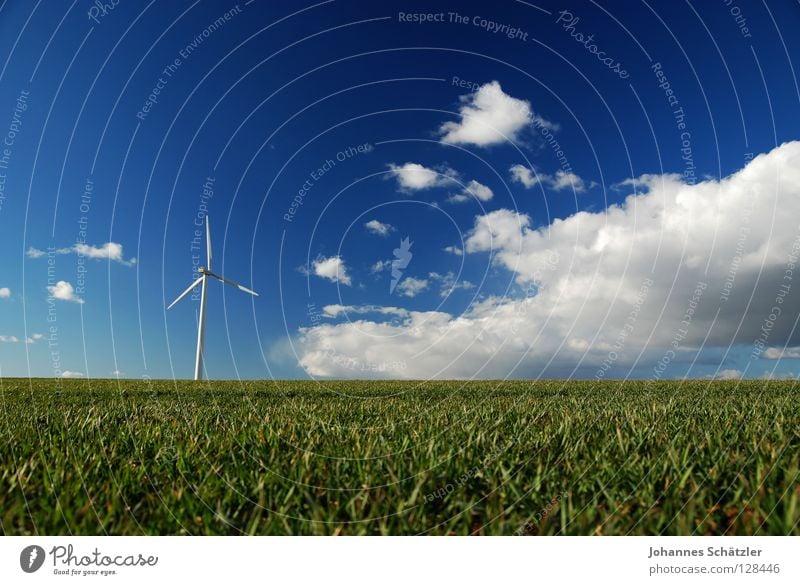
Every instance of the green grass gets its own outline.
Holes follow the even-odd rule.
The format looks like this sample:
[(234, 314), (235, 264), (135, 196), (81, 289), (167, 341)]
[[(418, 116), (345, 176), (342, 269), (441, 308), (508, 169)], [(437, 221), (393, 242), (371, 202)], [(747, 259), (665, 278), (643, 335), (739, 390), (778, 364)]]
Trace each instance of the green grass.
[(327, 382), (215, 382), (65, 381), (0, 379), (0, 531), (5, 534), (549, 534), (800, 534), (800, 388), (787, 382), (566, 382)]

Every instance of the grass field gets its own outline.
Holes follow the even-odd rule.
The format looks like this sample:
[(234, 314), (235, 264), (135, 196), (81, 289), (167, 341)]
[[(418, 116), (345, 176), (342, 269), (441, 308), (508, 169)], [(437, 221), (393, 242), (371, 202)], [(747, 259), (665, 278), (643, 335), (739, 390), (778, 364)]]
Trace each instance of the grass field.
[(800, 534), (800, 388), (788, 382), (535, 382), (326, 382), (207, 382), (67, 380), (0, 380), (0, 530), (5, 534), (539, 534)]

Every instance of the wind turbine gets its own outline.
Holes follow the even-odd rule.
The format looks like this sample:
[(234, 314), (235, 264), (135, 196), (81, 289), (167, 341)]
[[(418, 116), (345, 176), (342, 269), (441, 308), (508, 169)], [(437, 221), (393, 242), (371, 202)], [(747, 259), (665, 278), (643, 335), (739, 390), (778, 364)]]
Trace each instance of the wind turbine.
[(252, 290), (223, 277), (223, 276), (211, 272), (212, 260), (212, 251), (209, 221), (208, 215), (205, 220), (207, 251), (207, 267), (200, 267), (198, 270), (200, 277), (196, 280), (167, 307), (168, 310), (200, 284), (201, 292), (197, 339), (196, 358), (194, 380), (198, 380), (202, 379), (203, 373), (203, 352), (205, 319), (206, 299), (207, 279), (211, 277), (254, 296), (258, 296), (258, 294)]

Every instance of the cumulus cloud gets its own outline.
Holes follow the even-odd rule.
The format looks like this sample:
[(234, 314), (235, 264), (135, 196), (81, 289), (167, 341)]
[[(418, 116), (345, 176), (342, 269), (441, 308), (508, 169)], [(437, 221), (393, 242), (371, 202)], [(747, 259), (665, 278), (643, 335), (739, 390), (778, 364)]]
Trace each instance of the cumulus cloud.
[[(61, 255), (74, 254), (93, 259), (113, 261), (126, 266), (132, 266), (136, 264), (137, 258), (124, 259), (122, 243), (108, 242), (99, 246), (95, 246), (82, 243), (77, 243), (70, 247), (61, 248), (55, 249), (53, 253)], [(36, 259), (44, 256), (48, 253), (34, 247), (29, 247), (25, 254), (30, 258)]]
[(395, 289), (397, 291), (402, 295), (411, 298), (416, 296), (428, 288), (429, 280), (410, 277), (406, 277), (399, 283)]
[(5, 299), (10, 298), (11, 294), (11, 292), (10, 288), (6, 287), (2, 287), (1, 289), (0, 287), (0, 299)]
[(795, 282), (788, 293), (782, 292), (788, 266), (791, 279), (800, 278), (795, 267), (800, 257), (800, 142), (790, 142), (754, 158), (745, 168), (725, 178), (686, 184), (675, 175), (639, 177), (640, 191), (603, 211), (578, 213), (537, 229), (528, 216), (504, 208), (477, 218), (465, 244), (467, 253), (488, 253), (515, 292), (503, 297), (489, 297), (457, 316), (441, 311), (411, 312), (399, 322), (386, 323), (364, 319), (351, 323), (327, 323), (298, 331), (299, 364), (315, 376), (354, 376), (324, 349), (333, 346), (343, 355), (367, 363), (404, 359), (407, 369), (375, 376), (437, 377), (610, 376), (619, 369), (623, 377), (635, 366), (638, 377), (659, 377), (659, 363), (670, 364), (663, 377), (682, 377), (703, 350), (722, 357), (732, 345), (756, 361), (771, 347), (800, 347), (800, 334), (793, 332), (794, 318), (800, 310), (800, 289)]
[(81, 372), (77, 371), (74, 371), (66, 370), (61, 373), (61, 377), (64, 378), (81, 378), (85, 377), (85, 374)]
[(366, 305), (359, 306), (334, 304), (323, 307), (323, 315), (330, 318), (337, 318), (343, 315), (354, 315), (375, 313), (385, 315), (404, 317), (408, 315), (408, 310), (401, 308), (388, 306)]
[(484, 202), (486, 202), (492, 199), (494, 195), (493, 191), (487, 186), (475, 180), (471, 180), (466, 186), (464, 190), (460, 193), (452, 195), (447, 201), (455, 203), (465, 202), (474, 199)]
[(709, 379), (720, 380), (735, 380), (742, 379), (743, 375), (743, 372), (737, 369), (724, 369), (719, 371), (711, 375), (705, 377)]
[(386, 261), (377, 260), (370, 268), (370, 272), (373, 274), (378, 274), (382, 272), (391, 268), (392, 260), (384, 260)]
[(798, 378), (798, 375), (792, 372), (774, 372), (766, 371), (759, 376), (759, 379), (766, 380), (793, 380)]
[(598, 185), (593, 181), (586, 181), (572, 171), (558, 170), (553, 176), (543, 173), (535, 173), (532, 169), (520, 164), (514, 164), (509, 169), (512, 181), (521, 184), (526, 188), (532, 188), (541, 183), (556, 191), (560, 191), (569, 189), (577, 193), (582, 193)]
[(527, 188), (531, 188), (537, 185), (540, 181), (540, 176), (534, 173), (533, 170), (521, 164), (516, 164), (511, 166), (509, 170), (511, 174), (511, 180), (521, 184)]
[(352, 281), (347, 272), (347, 268), (343, 259), (338, 255), (327, 258), (321, 257), (314, 261), (312, 265), (312, 270), (313, 274), (322, 278), (349, 286), (352, 286)]
[(592, 181), (587, 182), (572, 171), (557, 170), (555, 174), (549, 181), (551, 188), (558, 191), (570, 189), (578, 193), (582, 193), (596, 186), (596, 183)]
[(516, 253), (520, 252), (524, 235), (528, 233), (531, 221), (529, 216), (506, 209), (501, 209), (476, 218), (475, 225), (465, 243), (467, 253), (472, 253), (486, 251), (497, 251), (508, 259)]
[(453, 272), (450, 271), (444, 274), (441, 274), (437, 272), (430, 272), (428, 276), (433, 281), (438, 283), (440, 287), (439, 293), (441, 297), (446, 297), (453, 292), (457, 290), (469, 290), (475, 288), (474, 284), (467, 280), (458, 280)]
[(408, 162), (398, 165), (393, 163), (389, 164), (391, 174), (397, 181), (400, 188), (404, 191), (411, 192), (424, 190), (453, 184), (454, 180), (458, 175), (456, 171), (447, 167), (443, 167), (436, 169), (426, 167), (418, 163)]
[(786, 348), (770, 347), (764, 351), (763, 356), (766, 359), (772, 360), (785, 359), (800, 359), (800, 347), (788, 347)]
[[(17, 337), (12, 335), (0, 335), (0, 343), (17, 343), (21, 340)], [(32, 344), (45, 338), (43, 334), (35, 333), (25, 339), (25, 344)]]
[[(461, 181), (459, 173), (453, 169), (443, 165), (436, 168), (429, 168), (417, 163), (408, 162), (402, 165), (390, 164), (391, 176), (396, 179), (401, 190), (408, 193), (440, 187), (449, 187), (458, 186)], [(461, 192), (451, 195), (447, 200), (452, 203), (460, 203), (475, 199), (485, 202), (491, 200), (494, 194), (491, 188), (475, 180), (471, 180), (462, 187)], [(388, 231), (384, 234), (380, 226), (387, 224), (382, 224), (376, 220), (372, 220), (370, 224), (375, 223), (375, 230), (367, 226), (370, 230), (379, 235), (388, 235)]]
[(105, 259), (117, 262), (121, 264), (130, 266), (136, 263), (136, 258), (126, 260), (123, 255), (123, 248), (121, 244), (113, 242), (108, 242), (98, 247), (79, 243), (74, 245), (72, 249), (76, 254), (85, 256), (94, 259)]
[(452, 254), (458, 256), (463, 256), (463, 251), (460, 247), (456, 246), (448, 246), (443, 249), (443, 251), (444, 251)]
[(381, 221), (374, 219), (369, 221), (364, 224), (368, 231), (373, 234), (383, 237), (387, 237), (393, 231), (396, 229), (391, 225), (386, 223), (379, 222)]
[(460, 121), (448, 121), (439, 127), (442, 141), (451, 144), (470, 144), (478, 146), (487, 146), (516, 139), (520, 131), (532, 123), (534, 116), (529, 101), (515, 98), (505, 93), (497, 80), (482, 85), (477, 91), (460, 97), (461, 105), (459, 109)]
[(55, 299), (83, 304), (84, 300), (75, 294), (74, 288), (68, 281), (57, 281), (56, 285), (47, 287), (50, 296)]
[(719, 371), (716, 377), (717, 379), (726, 380), (741, 379), (743, 376), (743, 372), (739, 370), (735, 369), (725, 369)]

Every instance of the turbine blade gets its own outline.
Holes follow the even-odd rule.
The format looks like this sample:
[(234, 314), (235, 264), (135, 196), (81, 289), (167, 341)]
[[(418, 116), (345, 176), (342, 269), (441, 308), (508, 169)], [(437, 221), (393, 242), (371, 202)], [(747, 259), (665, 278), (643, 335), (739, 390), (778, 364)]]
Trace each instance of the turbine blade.
[(183, 292), (167, 307), (167, 310), (171, 309), (174, 305), (184, 297), (198, 285), (202, 282), (203, 278), (202, 276), (195, 281)]
[(235, 287), (242, 291), (255, 296), (260, 296), (256, 292), (250, 289), (223, 277), (214, 273), (209, 273), (209, 275), (214, 277), (224, 283)]
[(206, 214), (206, 228), (207, 250), (207, 266), (208, 270), (212, 270), (212, 250), (210, 229), (209, 222), (209, 218)]

